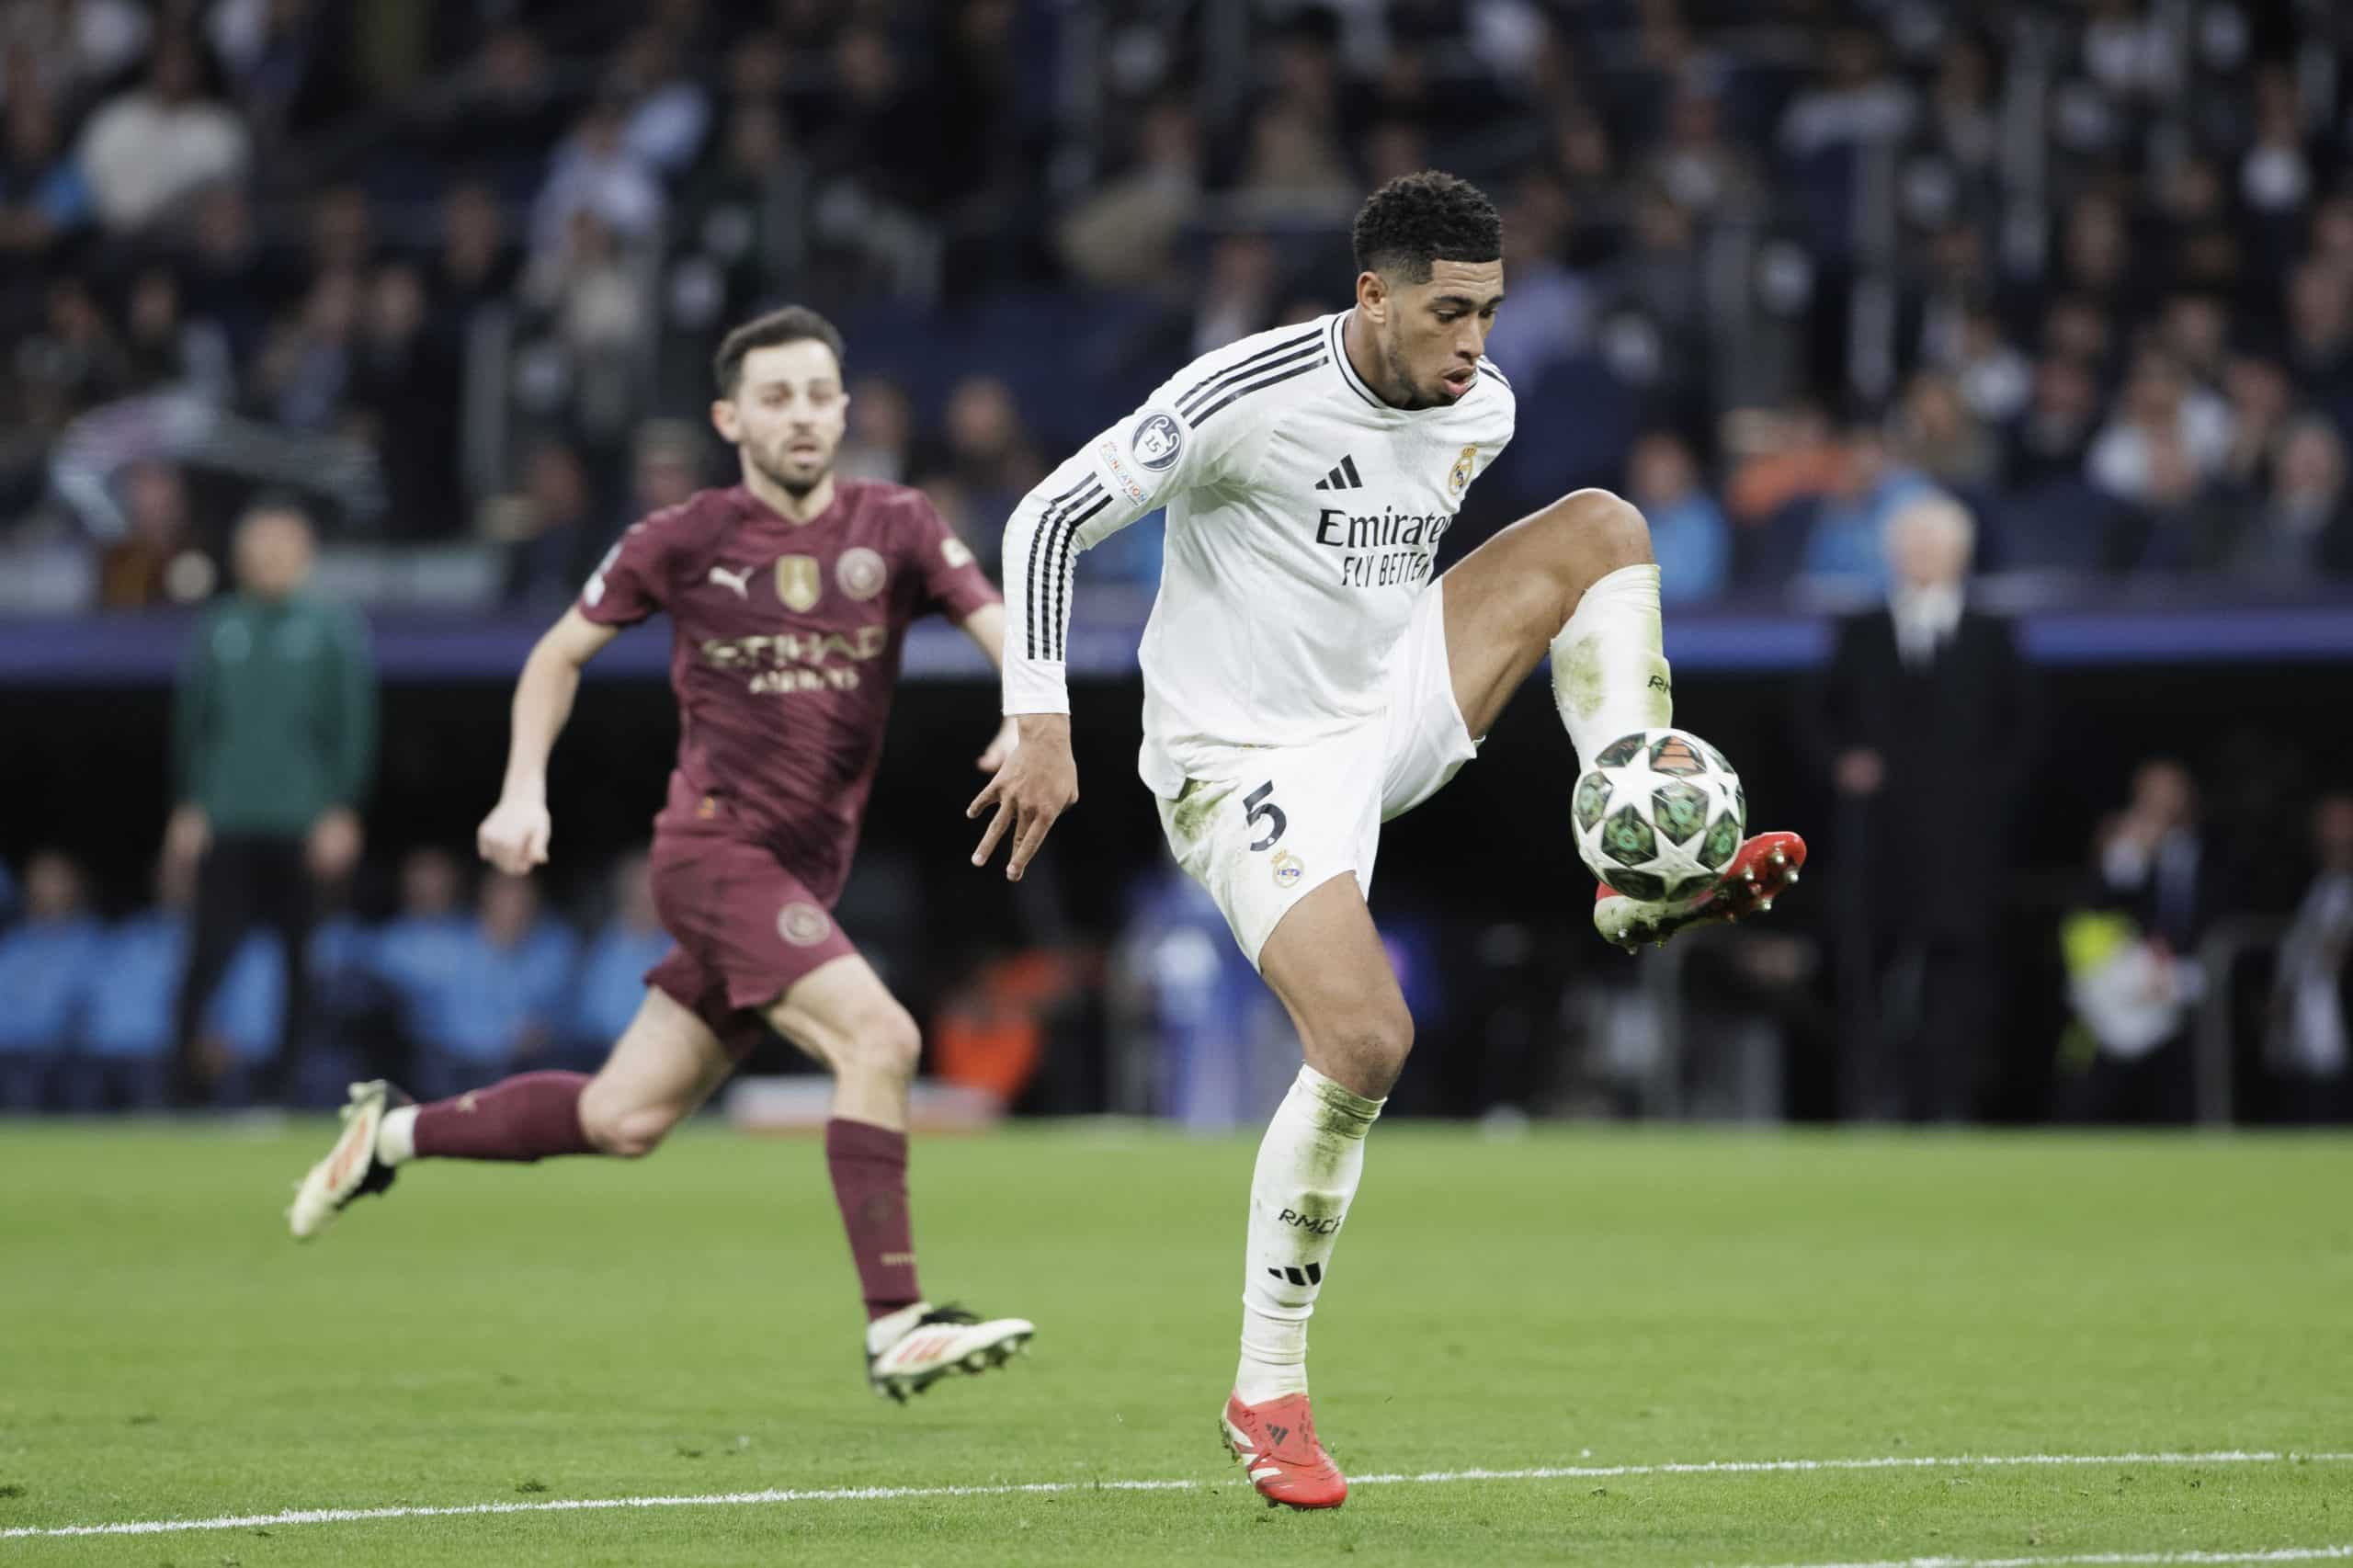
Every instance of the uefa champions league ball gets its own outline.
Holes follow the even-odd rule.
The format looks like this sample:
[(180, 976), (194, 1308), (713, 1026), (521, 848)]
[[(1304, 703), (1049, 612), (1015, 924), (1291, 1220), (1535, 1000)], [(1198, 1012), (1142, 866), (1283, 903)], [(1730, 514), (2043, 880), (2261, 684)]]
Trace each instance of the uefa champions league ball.
[(1735, 771), (1719, 750), (1693, 734), (1677, 729), (1651, 729), (1620, 737), (1601, 750), (1575, 786), (1573, 812), (1577, 845), (1585, 863), (1610, 888), (1634, 900), (1679, 903), (1709, 892), (1745, 838), (1745, 794)]

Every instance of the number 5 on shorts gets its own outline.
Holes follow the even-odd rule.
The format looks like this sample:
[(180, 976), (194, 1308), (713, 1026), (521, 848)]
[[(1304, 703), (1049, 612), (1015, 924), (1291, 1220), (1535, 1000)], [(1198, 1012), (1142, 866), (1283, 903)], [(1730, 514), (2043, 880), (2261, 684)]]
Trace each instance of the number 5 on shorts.
[(1249, 848), (1255, 852), (1267, 850), (1280, 839), (1287, 828), (1287, 815), (1281, 808), (1267, 799), (1275, 786), (1270, 779), (1245, 798), (1246, 822), (1255, 826), (1263, 819), (1270, 819), (1271, 824), (1263, 837), (1250, 844)]

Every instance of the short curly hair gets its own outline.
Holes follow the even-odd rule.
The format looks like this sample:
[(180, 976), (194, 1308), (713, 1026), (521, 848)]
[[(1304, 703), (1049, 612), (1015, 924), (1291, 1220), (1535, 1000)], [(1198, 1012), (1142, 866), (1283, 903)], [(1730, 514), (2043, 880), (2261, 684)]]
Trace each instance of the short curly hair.
[(1358, 269), (1398, 275), (1413, 284), (1428, 281), (1435, 261), (1485, 262), (1502, 258), (1502, 219), (1491, 199), (1473, 184), (1440, 171), (1426, 171), (1394, 178), (1368, 198), (1354, 221), (1351, 238)]

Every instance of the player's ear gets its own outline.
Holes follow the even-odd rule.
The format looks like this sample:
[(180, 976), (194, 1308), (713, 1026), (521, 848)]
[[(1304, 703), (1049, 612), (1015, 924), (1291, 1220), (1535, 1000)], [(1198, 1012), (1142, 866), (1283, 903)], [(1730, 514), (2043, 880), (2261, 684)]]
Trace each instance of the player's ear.
[(710, 405), (710, 412), (712, 426), (730, 445), (740, 443), (741, 435), (735, 404), (732, 399), (715, 399)]
[(1388, 312), (1389, 292), (1386, 282), (1377, 271), (1369, 268), (1359, 273), (1357, 282), (1357, 304), (1369, 319), (1376, 323), (1385, 321)]

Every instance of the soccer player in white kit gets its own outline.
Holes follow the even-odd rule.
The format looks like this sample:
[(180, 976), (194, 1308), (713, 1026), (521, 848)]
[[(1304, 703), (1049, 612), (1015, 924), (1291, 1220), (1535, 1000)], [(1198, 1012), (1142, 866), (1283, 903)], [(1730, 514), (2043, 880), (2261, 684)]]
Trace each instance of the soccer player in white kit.
[[(1356, 303), (1351, 311), (1258, 335), (1199, 358), (1043, 481), (1017, 507), (1005, 532), (1005, 712), (1018, 719), (1019, 744), (967, 813), (992, 812), (974, 865), (1011, 835), (1007, 874), (1017, 881), (1057, 816), (1078, 800), (1063, 673), (1075, 557), (1155, 508), (1166, 507), (1164, 578), (1140, 647), (1145, 693), (1140, 767), (1178, 863), (1205, 886), (1298, 1028), (1306, 1061), (1261, 1144), (1251, 1188), (1240, 1365), (1221, 1424), (1227, 1444), (1269, 1502), (1313, 1508), (1343, 1502), (1347, 1483), (1316, 1438), (1306, 1393), (1306, 1324), (1358, 1185), (1367, 1134), (1411, 1046), (1414, 1026), (1366, 905), (1381, 823), (1427, 800), (1472, 757), (1510, 695), (1549, 653), (1558, 709), (1583, 766), (1620, 735), (1672, 723), (1656, 568), (1640, 512), (1608, 491), (1580, 490), (1497, 533), (1433, 583), (1433, 560), (1468, 488), (1513, 437), (1513, 389), (1481, 351), (1504, 295), (1500, 220), (1489, 199), (1469, 183), (1435, 171), (1395, 179), (1368, 199), (1355, 221)], [(1777, 833), (1745, 843), (1711, 892), (1673, 905), (1599, 892), (1596, 926), (1621, 945), (1749, 913), (1796, 875), (1803, 844)]]

